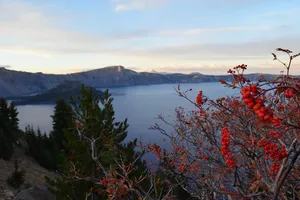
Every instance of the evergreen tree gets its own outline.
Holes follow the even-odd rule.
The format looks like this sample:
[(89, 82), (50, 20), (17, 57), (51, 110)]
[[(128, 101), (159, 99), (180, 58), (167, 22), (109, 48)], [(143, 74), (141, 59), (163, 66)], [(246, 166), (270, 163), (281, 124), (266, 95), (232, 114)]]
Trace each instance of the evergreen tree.
[(15, 188), (15, 189), (20, 188), (20, 186), (24, 183), (25, 177), (25, 171), (23, 170), (19, 170), (19, 166), (18, 161), (16, 158), (14, 165), (15, 168), (14, 171), (11, 176), (7, 179), (7, 183), (11, 186)]
[[(12, 126), (13, 124), (11, 120), (10, 119), (10, 110), (7, 103), (5, 99), (1, 98), (0, 99), (0, 158), (4, 159), (5, 160), (9, 160), (11, 157), (13, 153), (13, 142), (15, 141), (16, 137), (16, 129), (18, 129), (17, 124), (16, 126)], [(15, 122), (17, 118), (17, 114), (15, 112), (16, 116), (14, 116), (14, 122)]]
[(64, 134), (65, 131), (68, 131), (69, 127), (71, 127), (73, 119), (72, 118), (73, 113), (72, 109), (65, 101), (61, 99), (56, 102), (56, 106), (54, 111), (54, 115), (52, 116), (53, 122), (53, 131), (49, 135), (45, 134), (42, 134), (39, 128), (35, 132), (32, 127), (27, 127), (25, 132), (26, 138), (28, 145), (28, 152), (33, 158), (37, 160), (40, 165), (50, 170), (56, 170), (58, 166), (62, 163), (63, 157), (61, 150), (64, 150), (64, 144), (66, 140)]
[(12, 128), (14, 129), (12, 130), (18, 131), (19, 129), (19, 123), (18, 114), (19, 114), (17, 110), (17, 109), (13, 103), (10, 103), (9, 110), (9, 116)]
[(73, 119), (73, 114), (71, 106), (62, 99), (61, 99), (57, 101), (56, 104), (53, 117), (51, 115), (53, 122), (52, 121), (53, 128), (53, 132), (52, 130), (51, 136), (57, 146), (59, 150), (62, 150), (64, 148), (64, 144), (66, 141), (64, 134), (64, 132), (70, 128), (74, 123), (72, 123)]
[[(53, 186), (53, 190), (58, 199), (85, 199), (85, 195), (91, 191), (95, 191), (102, 187), (98, 184), (94, 184), (105, 176), (99, 168), (97, 161), (101, 162), (104, 167), (108, 170), (117, 166), (114, 160), (122, 157), (127, 164), (137, 158), (134, 148), (136, 141), (126, 144), (122, 144), (127, 135), (127, 129), (128, 127), (127, 120), (120, 122), (115, 122), (115, 115), (112, 103), (113, 100), (107, 90), (104, 96), (99, 98), (97, 95), (93, 94), (92, 90), (83, 86), (79, 97), (72, 100), (72, 104), (74, 115), (76, 119), (77, 128), (69, 129), (65, 134), (67, 141), (65, 145), (66, 153), (64, 161), (62, 166), (59, 170), (63, 176), (55, 181), (48, 181)], [(136, 176), (140, 176), (146, 169), (145, 164), (141, 161), (137, 163), (137, 167)], [(91, 178), (77, 179), (71, 179), (72, 175), (74, 175), (73, 166), (75, 166), (77, 175)], [(97, 194), (95, 192), (93, 197), (97, 196), (102, 199), (105, 198), (105, 194), (101, 197)], [(90, 142), (95, 140), (95, 143)], [(99, 105), (101, 102), (101, 108)]]
[(11, 141), (9, 137), (7, 137), (7, 135), (5, 131), (1, 128), (0, 129), (0, 159), (9, 160), (11, 157), (13, 153), (13, 146)]
[(46, 135), (46, 133), (42, 134), (39, 128), (38, 128), (36, 132), (34, 131), (32, 127), (28, 126), (27, 125), (25, 132), (25, 138), (28, 145), (28, 155), (34, 158), (41, 166), (46, 168), (50, 170), (54, 170), (56, 169), (57, 159), (57, 152), (55, 151), (54, 144), (53, 140)]

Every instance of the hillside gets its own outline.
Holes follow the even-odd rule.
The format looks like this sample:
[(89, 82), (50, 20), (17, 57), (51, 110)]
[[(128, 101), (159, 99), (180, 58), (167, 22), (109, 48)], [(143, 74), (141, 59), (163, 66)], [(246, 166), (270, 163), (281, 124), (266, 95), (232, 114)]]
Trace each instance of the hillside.
[[(26, 155), (26, 148), (27, 143), (21, 139), (21, 146), (16, 145), (14, 149), (14, 154), (11, 160), (7, 161), (0, 159), (0, 200), (21, 199), (33, 199), (31, 198), (14, 198), (20, 191), (25, 190), (37, 184), (46, 184), (45, 176), (52, 178), (58, 176), (54, 172), (50, 172), (50, 171), (40, 166), (33, 158)], [(9, 186), (6, 182), (8, 176), (10, 176), (14, 169), (14, 161), (17, 157), (21, 169), (25, 170), (25, 181), (23, 185), (20, 189), (15, 189)]]
[[(132, 70), (126, 69), (122, 66), (112, 66), (84, 72), (60, 75), (37, 73), (33, 73), (10, 70), (4, 68), (0, 68), (0, 97), (17, 96), (35, 93), (41, 93), (53, 88), (67, 81), (78, 81), (95, 88), (104, 87), (132, 86), (137, 85), (164, 84), (165, 83), (190, 83), (211, 82), (215, 82), (220, 79), (231, 80), (232, 77), (228, 75), (221, 76), (209, 75), (204, 75), (199, 73), (185, 74), (164, 74), (145, 72), (138, 73)], [(248, 75), (252, 81), (259, 77), (258, 74)]]
[[(80, 92), (82, 85), (82, 83), (78, 81), (66, 81), (66, 82), (55, 87), (45, 92), (39, 94), (28, 96), (16, 97), (9, 99), (13, 101), (15, 105), (21, 105), (40, 104), (55, 104), (55, 102), (59, 99), (63, 99), (67, 102), (69, 102), (71, 96), (74, 97), (78, 96)], [(92, 87), (93, 93), (100, 95), (103, 95), (103, 92), (99, 91)]]

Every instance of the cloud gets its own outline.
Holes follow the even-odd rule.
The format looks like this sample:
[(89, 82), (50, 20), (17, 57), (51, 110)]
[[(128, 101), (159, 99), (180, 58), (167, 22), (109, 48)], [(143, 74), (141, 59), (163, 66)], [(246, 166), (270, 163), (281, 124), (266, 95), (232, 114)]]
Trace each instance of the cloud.
[(91, 43), (91, 39), (84, 37), (80, 34), (72, 32), (57, 28), (51, 18), (39, 10), (43, 10), (43, 8), (23, 3), (0, 3), (0, 33), (1, 37), (6, 39), (3, 41), (0, 40), (0, 46), (1, 50), (9, 51), (13, 51), (26, 53), (34, 53), (38, 51), (43, 48), (48, 49), (56, 45), (64, 46), (69, 44), (75, 41)]
[(133, 32), (126, 35), (113, 35), (109, 36), (96, 33), (69, 30), (64, 26), (68, 25), (63, 23), (65, 18), (66, 17), (58, 14), (54, 15), (46, 12), (45, 7), (28, 4), (23, 2), (21, 3), (0, 3), (0, 51), (1, 51), (25, 54), (32, 54), (44, 56), (50, 56), (53, 54), (66, 54), (89, 53), (106, 53), (118, 51), (118, 48), (112, 48), (116, 43), (137, 38), (141, 36), (141, 32)]
[(160, 6), (165, 4), (170, 0), (122, 0), (115, 0), (111, 1), (115, 4), (115, 11), (118, 12), (132, 10), (144, 10), (146, 9), (155, 7)]
[[(140, 72), (150, 72), (154, 71), (160, 73), (178, 73), (189, 74), (195, 72), (197, 73), (219, 75), (226, 75), (228, 70), (228, 69), (232, 69), (235, 65), (222, 65), (213, 64), (209, 65), (196, 65), (192, 66), (188, 65), (166, 66), (159, 67), (154, 67), (146, 69), (136, 68), (129, 68), (131, 69)], [(271, 64), (263, 65), (248, 65), (248, 69), (245, 72), (245, 74), (254, 73), (265, 73), (276, 74), (280, 74), (280, 71), (284, 71), (285, 70), (283, 66), (275, 63)], [(293, 67), (291, 71), (292, 74), (299, 74), (300, 71), (296, 69), (300, 66), (300, 64), (295, 64), (297, 65), (293, 65)]]
[(93, 68), (71, 68), (73, 69), (68, 69), (59, 71), (59, 75), (60, 73), (64, 74), (75, 73), (89, 71), (95, 69)]
[[(0, 51), (23, 54), (37, 55), (47, 57), (58, 54), (106, 54), (128, 56), (135, 56), (139, 54), (143, 54), (143, 50), (140, 52), (136, 50), (132, 50), (133, 45), (128, 45), (131, 41), (135, 40), (159, 38), (166, 38), (190, 35), (197, 35), (214, 32), (226, 32), (256, 30), (274, 30), (281, 27), (266, 26), (250, 27), (232, 27), (210, 28), (199, 29), (155, 31), (153, 30), (138, 30), (130, 32), (105, 35), (80, 31), (72, 31), (67, 29), (64, 23), (66, 16), (61, 16), (57, 12), (55, 16), (47, 12), (46, 6), (39, 6), (23, 3), (0, 3)], [(156, 5), (168, 2), (165, 0), (140, 0), (139, 2), (144, 5)], [(124, 1), (123, 3), (131, 5), (138, 1)], [(157, 51), (163, 51), (163, 47)], [(154, 52), (153, 55), (158, 54)]]
[(7, 69), (12, 67), (9, 65), (4, 65), (0, 64), (0, 68), (6, 68)]
[(183, 36), (194, 35), (198, 35), (206, 33), (213, 33), (232, 32), (241, 31), (266, 30), (271, 30), (280, 29), (285, 26), (238, 26), (236, 27), (224, 27), (210, 28), (192, 29), (185, 30), (179, 31), (165, 31), (159, 32), (159, 35), (162, 36)]
[[(115, 6), (115, 11), (118, 12), (133, 10), (144, 10), (159, 7), (164, 5), (170, 2), (175, 2), (176, 0), (111, 0), (111, 1)], [(253, 0), (249, 1), (245, 0), (209, 0), (211, 1), (203, 0), (197, 0), (199, 3), (200, 1), (202, 5), (209, 5), (214, 7), (233, 6), (248, 6), (250, 5), (262, 3), (263, 1), (259, 0)], [(184, 0), (177, 0), (178, 1), (185, 2), (185, 1), (189, 4), (191, 4), (191, 2), (187, 0), (183, 1)], [(265, 1), (263, 2), (270, 1), (272, 0), (263, 0)]]
[(224, 74), (226, 72), (225, 69), (228, 69), (232, 67), (233, 66), (227, 65), (217, 65), (213, 64), (209, 65), (196, 65), (192, 66), (188, 65), (184, 65), (178, 64), (180, 65), (170, 66), (164, 66), (149, 68), (150, 69), (143, 70), (135, 69), (138, 71), (145, 71), (150, 72), (153, 70), (157, 72), (175, 73), (179, 73), (177, 72), (188, 74), (193, 72), (197, 72), (205, 74), (206, 73), (216, 72), (220, 72)]
[(296, 51), (300, 51), (299, 47), (300, 39), (299, 35), (283, 37), (277, 37), (272, 39), (254, 40), (256, 41), (229, 43), (217, 43), (211, 42), (200, 44), (194, 44), (172, 45), (162, 46), (150, 49), (139, 50), (143, 54), (148, 54), (153, 56), (157, 56), (173, 58), (182, 58), (192, 60), (196, 59), (201, 60), (205, 59), (210, 60), (250, 60), (257, 60), (271, 57), (270, 56), (270, 53), (278, 47), (285, 48)]

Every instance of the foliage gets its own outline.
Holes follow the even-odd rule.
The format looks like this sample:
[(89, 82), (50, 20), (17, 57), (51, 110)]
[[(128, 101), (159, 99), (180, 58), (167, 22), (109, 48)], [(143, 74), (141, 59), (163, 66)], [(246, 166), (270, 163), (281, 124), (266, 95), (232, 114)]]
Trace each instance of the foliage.
[(64, 101), (63, 99), (59, 99), (58, 101), (57, 99), (56, 105), (54, 110), (54, 114), (55, 115), (51, 116), (53, 121), (52, 123), (53, 127), (53, 132), (52, 130), (51, 136), (57, 146), (58, 150), (60, 150), (64, 149), (64, 143), (66, 142), (66, 138), (64, 136), (64, 132), (68, 130), (73, 124), (73, 112), (71, 106)]
[(5, 160), (9, 160), (11, 157), (13, 153), (13, 144), (19, 136), (18, 118), (18, 114), (17, 110), (14, 105), (15, 104), (8, 104), (6, 100), (2, 98), (0, 98), (0, 158), (4, 159)]
[(13, 173), (11, 175), (7, 180), (7, 183), (11, 186), (15, 188), (15, 189), (20, 188), (20, 186), (24, 183), (25, 177), (25, 171), (23, 170), (19, 170), (19, 166), (18, 161), (16, 158), (14, 165), (14, 169), (15, 168)]
[[(117, 186), (118, 195), (123, 196), (128, 189), (123, 184), (115, 185), (112, 183), (123, 178), (119, 175), (117, 175), (115, 169), (125, 166), (129, 173), (134, 168), (134, 172), (126, 174), (132, 178), (143, 175), (146, 171), (144, 164), (141, 160), (139, 155), (134, 151), (137, 141), (135, 141), (125, 144), (122, 143), (127, 135), (127, 120), (120, 122), (115, 122), (114, 111), (112, 103), (113, 100), (107, 90), (104, 96), (100, 98), (89, 88), (83, 86), (79, 97), (72, 100), (73, 112), (76, 120), (74, 128), (65, 132), (65, 136), (67, 141), (64, 146), (65, 150), (65, 159), (63, 164), (59, 170), (62, 175), (62, 177), (54, 181), (48, 180), (52, 186), (57, 198), (63, 199), (74, 198), (83, 199), (87, 196), (94, 197), (103, 197), (113, 195), (116, 191), (109, 190), (105, 191), (103, 186), (100, 182), (104, 184), (108, 180), (108, 176), (110, 176), (111, 185)], [(101, 108), (99, 105), (101, 102)]]
[(247, 65), (239, 65), (227, 71), (235, 78), (230, 84), (221, 79), (220, 82), (226, 86), (241, 91), (241, 96), (222, 97), (216, 100), (211, 100), (200, 91), (195, 102), (188, 97), (188, 91), (182, 91), (179, 85), (177, 89), (178, 94), (193, 104), (197, 109), (188, 113), (182, 108), (176, 109), (177, 117), (175, 126), (160, 116), (161, 120), (174, 128), (174, 133), (170, 134), (165, 131), (157, 124), (152, 128), (159, 131), (168, 138), (172, 146), (172, 151), (161, 154), (158, 165), (168, 173), (172, 174), (175, 178), (179, 177), (186, 181), (186, 185), (181, 184), (182, 188), (198, 199), (214, 199), (229, 196), (233, 199), (285, 199), (300, 198), (299, 184), (300, 164), (298, 159), (300, 152), (299, 132), (300, 126), (300, 78), (290, 76), (291, 63), (299, 54), (292, 55), (290, 50), (278, 48), (277, 50), (288, 54), (289, 58), (288, 64), (281, 62), (274, 53), (274, 59), (282, 63), (286, 68), (286, 75), (281, 75), (272, 80), (266, 80), (263, 75), (258, 82), (252, 82), (244, 77), (243, 73), (247, 69)]
[(28, 154), (34, 158), (40, 165), (50, 170), (56, 170), (61, 163), (63, 158), (62, 151), (64, 148), (64, 143), (66, 140), (64, 136), (64, 132), (68, 130), (72, 123), (73, 117), (73, 113), (71, 107), (62, 99), (57, 100), (53, 117), (52, 115), (53, 123), (53, 130), (48, 136), (45, 132), (42, 136), (40, 129), (35, 132), (31, 126), (27, 126), (25, 132), (25, 138), (28, 145)]
[[(127, 135), (127, 120), (120, 122), (115, 122), (114, 111), (111, 98), (107, 90), (104, 96), (100, 98), (90, 89), (83, 86), (79, 97), (72, 100), (72, 115), (67, 108), (67, 115), (64, 123), (60, 124), (58, 118), (53, 117), (54, 124), (59, 125), (55, 137), (53, 132), (50, 136), (51, 140), (56, 137), (64, 140), (61, 144), (64, 159), (58, 169), (61, 177), (55, 180), (47, 179), (58, 199), (158, 199), (252, 199), (295, 199), (300, 198), (299, 184), (300, 166), (299, 158), (300, 150), (299, 134), (300, 124), (300, 78), (291, 76), (290, 73), (292, 60), (299, 56), (286, 49), (279, 48), (276, 50), (287, 54), (289, 58), (288, 64), (283, 62), (273, 53), (274, 60), (278, 61), (283, 64), (286, 69), (286, 75), (281, 75), (271, 79), (267, 79), (263, 76), (256, 82), (252, 82), (243, 75), (248, 65), (239, 65), (227, 71), (233, 76), (233, 82), (219, 81), (226, 86), (240, 91), (240, 95), (224, 97), (212, 101), (200, 91), (194, 101), (187, 96), (190, 90), (182, 91), (179, 84), (176, 90), (179, 96), (187, 100), (195, 106), (195, 110), (187, 112), (182, 107), (176, 108), (176, 123), (172, 124), (159, 115), (160, 120), (175, 130), (169, 133), (156, 124), (151, 128), (162, 133), (171, 145), (171, 149), (165, 149), (156, 144), (144, 144), (135, 140), (126, 144), (124, 140)], [(141, 158), (146, 154), (154, 154), (158, 159), (152, 163), (145, 163)], [(38, 159), (46, 159), (46, 155), (38, 155)], [(32, 146), (38, 145), (36, 140), (32, 139)], [(75, 123), (69, 127), (63, 124)], [(43, 138), (39, 132), (37, 138)], [(37, 149), (31, 149), (32, 154)]]
[(32, 157), (43, 167), (50, 170), (55, 170), (56, 168), (58, 156), (56, 151), (55, 146), (54, 140), (50, 137), (47, 136), (45, 132), (42, 136), (42, 134), (39, 128), (36, 132), (32, 127), (28, 126), (27, 126), (25, 130), (25, 138), (28, 145), (28, 155)]
[(9, 117), (12, 129), (16, 131), (19, 130), (19, 124), (18, 113), (17, 109), (13, 103), (10, 103), (9, 108), (8, 106), (9, 113)]
[(136, 139), (128, 143), (124, 143), (127, 133), (127, 120), (120, 122), (115, 122), (114, 111), (112, 103), (113, 100), (107, 90), (104, 96), (100, 98), (89, 89), (83, 86), (81, 93), (77, 100), (73, 99), (72, 105), (76, 122), (75, 123), (74, 130), (70, 129), (64, 133), (67, 140), (65, 144), (65, 158), (63, 164), (59, 169), (61, 177), (55, 180), (48, 179), (48, 182), (57, 198), (62, 199), (140, 199), (144, 198), (151, 199), (170, 199), (175, 194), (182, 197), (176, 199), (189, 199), (189, 194), (171, 183), (176, 181), (162, 171), (152, 171), (147, 168), (145, 161), (141, 160), (145, 152), (141, 147), (139, 152), (137, 146), (141, 146)]

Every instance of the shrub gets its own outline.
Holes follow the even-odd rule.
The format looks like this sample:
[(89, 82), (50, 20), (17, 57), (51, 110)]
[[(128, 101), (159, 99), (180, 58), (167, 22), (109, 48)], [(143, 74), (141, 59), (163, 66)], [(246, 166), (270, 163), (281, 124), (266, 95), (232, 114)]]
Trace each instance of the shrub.
[(16, 189), (22, 187), (20, 186), (24, 183), (25, 177), (25, 171), (23, 170), (19, 170), (19, 166), (18, 161), (16, 158), (14, 165), (15, 168), (13, 173), (11, 175), (7, 180), (7, 183), (11, 186)]
[[(239, 65), (227, 71), (233, 76), (233, 82), (219, 81), (226, 86), (240, 91), (240, 95), (220, 98), (216, 100), (211, 100), (200, 91), (195, 100), (189, 99), (188, 91), (182, 91), (178, 85), (177, 93), (195, 105), (195, 110), (188, 113), (182, 108), (176, 109), (177, 117), (176, 124), (171, 125), (175, 129), (172, 134), (167, 133), (158, 125), (152, 127), (169, 137), (172, 147), (169, 152), (163, 149), (159, 150), (164, 154), (156, 152), (159, 147), (150, 149), (159, 156), (159, 167), (167, 173), (185, 180), (188, 184), (180, 185), (197, 199), (214, 199), (219, 196), (229, 196), (234, 199), (283, 199), (300, 198), (299, 185), (300, 164), (299, 160), (300, 150), (300, 142), (299, 138), (300, 128), (300, 78), (291, 76), (290, 71), (291, 63), (299, 54), (292, 55), (291, 50), (279, 48), (276, 51), (287, 53), (289, 60), (287, 65), (274, 55), (274, 59), (282, 63), (286, 69), (286, 75), (280, 75), (272, 79), (266, 79), (262, 74), (258, 81), (252, 82), (244, 76), (244, 71), (248, 69), (246, 64)], [(170, 125), (162, 116), (161, 120)]]

